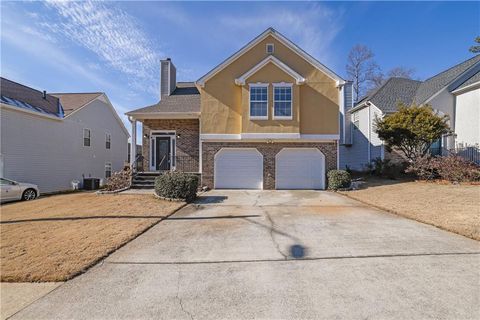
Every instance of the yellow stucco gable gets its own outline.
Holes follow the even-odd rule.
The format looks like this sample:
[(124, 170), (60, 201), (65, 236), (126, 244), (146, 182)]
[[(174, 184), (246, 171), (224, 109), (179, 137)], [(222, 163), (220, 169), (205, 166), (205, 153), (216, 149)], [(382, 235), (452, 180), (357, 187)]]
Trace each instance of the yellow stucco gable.
[[(206, 134), (274, 133), (329, 134), (338, 134), (339, 128), (339, 90), (337, 86), (337, 81), (331, 75), (315, 66), (270, 33), (269, 35), (206, 80), (199, 88), (201, 96), (201, 133)], [(249, 120), (249, 83), (256, 82), (269, 83), (269, 120)], [(292, 107), (293, 115), (292, 120), (276, 120), (272, 119), (273, 109), (273, 88), (271, 84), (279, 82), (292, 83)], [(235, 80), (257, 65), (268, 56), (266, 49), (266, 44), (274, 44), (274, 51), (272, 55), (304, 78), (305, 84), (296, 84), (292, 76), (272, 63), (268, 63), (249, 77), (244, 85), (236, 85)]]

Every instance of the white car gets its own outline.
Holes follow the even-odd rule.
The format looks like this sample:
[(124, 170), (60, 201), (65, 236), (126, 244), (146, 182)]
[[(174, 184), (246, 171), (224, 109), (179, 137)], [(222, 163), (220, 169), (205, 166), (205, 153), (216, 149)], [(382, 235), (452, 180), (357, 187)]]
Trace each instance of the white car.
[(39, 197), (40, 193), (37, 185), (26, 183), (18, 182), (3, 178), (0, 178), (0, 186), (1, 194), (0, 198), (1, 202), (7, 201), (24, 200), (26, 201), (35, 199), (35, 198)]

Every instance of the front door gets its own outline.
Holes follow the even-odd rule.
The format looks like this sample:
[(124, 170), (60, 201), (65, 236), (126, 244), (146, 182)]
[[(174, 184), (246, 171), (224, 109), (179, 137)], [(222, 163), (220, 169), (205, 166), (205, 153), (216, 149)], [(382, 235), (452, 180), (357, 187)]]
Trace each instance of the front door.
[(162, 171), (170, 170), (171, 166), (170, 141), (170, 137), (155, 137), (155, 153), (154, 151), (155, 157), (155, 170)]

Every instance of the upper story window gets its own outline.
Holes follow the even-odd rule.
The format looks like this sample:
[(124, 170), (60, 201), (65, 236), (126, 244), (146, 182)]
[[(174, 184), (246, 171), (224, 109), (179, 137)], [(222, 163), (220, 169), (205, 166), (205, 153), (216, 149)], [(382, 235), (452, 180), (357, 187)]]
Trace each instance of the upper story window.
[(267, 43), (266, 46), (266, 53), (269, 54), (273, 54), (274, 52), (274, 44), (272, 43)]
[(90, 129), (83, 129), (83, 145), (86, 146), (90, 146), (91, 144), (91, 134)]
[(110, 178), (112, 174), (112, 164), (110, 162), (106, 162), (108, 163), (105, 163), (105, 178)]
[(268, 84), (250, 84), (250, 119), (268, 119)]
[(292, 84), (281, 84), (274, 84), (274, 119), (292, 119)]
[(111, 147), (111, 135), (108, 133), (106, 133), (106, 149), (110, 149)]

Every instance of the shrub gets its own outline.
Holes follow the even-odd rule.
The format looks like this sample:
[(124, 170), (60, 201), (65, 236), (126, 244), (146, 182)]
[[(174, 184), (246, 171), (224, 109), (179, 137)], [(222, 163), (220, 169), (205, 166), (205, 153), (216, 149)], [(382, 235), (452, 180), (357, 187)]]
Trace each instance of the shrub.
[(192, 202), (196, 198), (196, 194), (198, 187), (199, 183), (199, 179), (197, 175), (180, 172), (171, 171), (173, 172), (167, 172), (159, 176), (155, 180), (155, 191), (157, 195), (162, 197), (174, 199), (180, 199), (184, 200), (188, 202)]
[(443, 179), (452, 182), (467, 182), (480, 181), (480, 167), (469, 161), (457, 156), (447, 156), (445, 157), (439, 156), (437, 157), (423, 157), (418, 159), (407, 168), (407, 172), (413, 173), (420, 179), (424, 180)]
[(408, 166), (405, 172), (414, 174), (418, 179), (423, 180), (431, 180), (439, 178), (438, 172), (436, 171), (433, 159), (431, 156), (424, 156), (418, 158)]
[(465, 182), (480, 181), (480, 167), (469, 161), (457, 156), (449, 156), (447, 157), (438, 157), (434, 158), (434, 167), (438, 174), (442, 179), (447, 180), (451, 182)]
[(342, 188), (346, 188), (350, 187), (351, 182), (351, 178), (350, 174), (346, 171), (342, 170), (330, 170), (327, 175), (328, 179), (328, 189), (331, 190), (337, 190)]
[(113, 173), (111, 177), (107, 178), (106, 182), (104, 186), (105, 190), (109, 191), (113, 191), (129, 187), (131, 183), (131, 170), (129, 166), (127, 166), (121, 171)]

